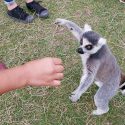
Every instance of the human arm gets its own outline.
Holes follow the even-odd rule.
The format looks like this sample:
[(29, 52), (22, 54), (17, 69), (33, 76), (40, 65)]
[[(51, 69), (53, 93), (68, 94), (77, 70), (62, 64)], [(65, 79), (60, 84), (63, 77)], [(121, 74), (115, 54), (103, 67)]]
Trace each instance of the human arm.
[(32, 86), (56, 86), (60, 85), (60, 81), (63, 77), (63, 73), (62, 73), (64, 69), (62, 65), (62, 61), (60, 59), (56, 58), (52, 58), (48, 57), (49, 58), (45, 58), (37, 60), (32, 61), (20, 66), (18, 66), (13, 68), (7, 69), (0, 71), (0, 94), (2, 94), (12, 90), (18, 89), (29, 85)]

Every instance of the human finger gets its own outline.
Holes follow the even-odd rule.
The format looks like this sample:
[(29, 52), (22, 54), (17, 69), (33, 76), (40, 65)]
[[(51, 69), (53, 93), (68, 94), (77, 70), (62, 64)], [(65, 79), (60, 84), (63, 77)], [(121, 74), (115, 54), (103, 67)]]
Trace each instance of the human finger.
[(53, 80), (50, 85), (51, 86), (55, 86), (56, 87), (61, 85), (61, 81), (59, 80)]
[(62, 64), (62, 60), (58, 58), (53, 58), (53, 61), (55, 65), (59, 65)]
[(63, 73), (56, 73), (53, 77), (53, 79), (58, 80), (59, 80), (63, 79), (64, 75)]
[(56, 66), (55, 67), (55, 72), (60, 73), (58, 72), (63, 72), (64, 71), (64, 67), (62, 65), (58, 65)]

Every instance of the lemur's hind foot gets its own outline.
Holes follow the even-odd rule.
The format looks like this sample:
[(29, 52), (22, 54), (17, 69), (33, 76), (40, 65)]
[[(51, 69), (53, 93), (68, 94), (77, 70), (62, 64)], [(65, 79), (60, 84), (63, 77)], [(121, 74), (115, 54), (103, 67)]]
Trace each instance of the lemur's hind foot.
[(109, 110), (109, 108), (105, 109), (98, 109), (93, 111), (92, 114), (93, 115), (102, 115), (108, 112)]
[(120, 90), (123, 95), (125, 95), (125, 75), (123, 74), (121, 74), (121, 79), (120, 86)]

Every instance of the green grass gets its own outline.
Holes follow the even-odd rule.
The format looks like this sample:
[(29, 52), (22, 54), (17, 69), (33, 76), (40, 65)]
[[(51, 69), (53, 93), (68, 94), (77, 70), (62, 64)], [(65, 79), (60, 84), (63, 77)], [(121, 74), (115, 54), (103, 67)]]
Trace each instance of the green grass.
[[(94, 29), (107, 39), (109, 45), (117, 59), (121, 67), (125, 72), (125, 5), (120, 3), (119, 0), (60, 0), (62, 1), (54, 0), (44, 0), (42, 4), (49, 9), (50, 13), (50, 17), (46, 20), (42, 20), (37, 18), (32, 24), (22, 24), (17, 22), (13, 22), (6, 14), (6, 7), (2, 2), (0, 5), (0, 58), (5, 62), (8, 67), (12, 67), (18, 65), (20, 65), (30, 60), (41, 58), (48, 56), (58, 57), (62, 58), (65, 68), (65, 77), (60, 88), (56, 89), (39, 87), (40, 88), (32, 87), (28, 87), (24, 89), (14, 91), (0, 96), (0, 125), (125, 125), (125, 97), (119, 94), (113, 98), (110, 104), (110, 111), (106, 114), (98, 117), (90, 115), (95, 106), (93, 101), (93, 97), (95, 93), (97, 88), (93, 86), (84, 94), (78, 102), (74, 104), (69, 101), (68, 97), (73, 90), (78, 86), (81, 73), (82, 73), (81, 69), (82, 65), (79, 55), (75, 51), (78, 46), (78, 44), (71, 34), (66, 29), (62, 27), (58, 28), (54, 23), (56, 18), (64, 18), (69, 19), (77, 23), (82, 27), (86, 23), (90, 24)], [(27, 10), (23, 1), (18, 0), (17, 2), (27, 11)]]

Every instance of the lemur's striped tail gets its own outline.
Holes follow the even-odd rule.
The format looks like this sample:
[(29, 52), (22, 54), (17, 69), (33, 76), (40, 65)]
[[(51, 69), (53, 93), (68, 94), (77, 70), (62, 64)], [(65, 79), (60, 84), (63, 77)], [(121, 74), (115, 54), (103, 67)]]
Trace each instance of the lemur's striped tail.
[(120, 89), (123, 95), (125, 95), (125, 75), (123, 74), (121, 74), (121, 80), (120, 85)]

